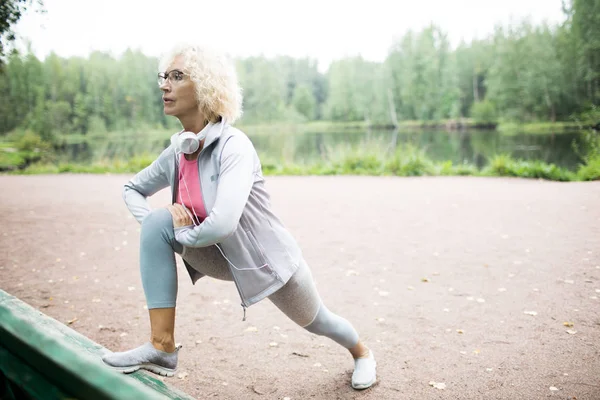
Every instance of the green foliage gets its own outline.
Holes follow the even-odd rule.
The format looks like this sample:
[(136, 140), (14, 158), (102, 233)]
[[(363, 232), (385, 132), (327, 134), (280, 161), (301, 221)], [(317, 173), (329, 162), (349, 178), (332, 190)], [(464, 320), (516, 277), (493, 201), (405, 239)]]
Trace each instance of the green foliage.
[(432, 161), (428, 159), (424, 152), (411, 146), (408, 146), (403, 148), (399, 148), (393, 155), (391, 159), (386, 164), (386, 170), (392, 174), (398, 176), (411, 176), (432, 175), (435, 169)]
[[(34, 1), (32, 0), (3, 0), (0, 4), (0, 69), (2, 66), (2, 56), (4, 55), (6, 42), (7, 43), (14, 41), (15, 37), (12, 27), (17, 23), (25, 12), (33, 5)], [(44, 3), (40, 0), (36, 0), (37, 6), (41, 8)]]
[[(330, 151), (330, 156), (323, 160), (304, 164), (269, 160), (263, 162), (262, 167), (264, 175), (367, 175), (371, 176), (390, 175), (407, 177), (422, 176), (486, 176), (513, 177), (559, 181), (600, 180), (600, 158), (591, 159), (589, 164), (584, 165), (575, 173), (556, 166), (539, 161), (526, 161), (514, 159), (507, 155), (497, 155), (492, 158), (488, 166), (480, 170), (476, 166), (468, 164), (453, 165), (451, 161), (441, 162), (434, 162), (421, 151), (410, 146), (405, 146), (390, 154), (378, 144), (367, 148), (344, 146)], [(135, 173), (147, 166), (154, 160), (150, 154), (125, 161), (117, 160), (104, 160), (85, 165), (74, 163), (36, 163), (19, 170), (13, 170), (13, 173), (24, 174), (89, 173), (95, 174), (110, 173)], [(2, 166), (4, 152), (0, 149), (0, 166)]]
[(473, 103), (470, 114), (473, 119), (477, 125), (486, 125), (495, 124), (497, 121), (496, 109), (492, 102), (488, 100), (484, 100), (477, 102)]
[[(599, 0), (573, 0), (566, 4), (566, 20), (562, 25), (533, 24), (526, 20), (506, 27), (500, 26), (487, 38), (462, 43), (452, 49), (446, 33), (439, 26), (431, 25), (420, 31), (410, 31), (393, 42), (384, 62), (370, 62), (360, 57), (347, 57), (334, 61), (325, 72), (319, 71), (316, 60), (305, 58), (255, 56), (235, 60), (244, 95), (244, 114), (239, 123), (243, 125), (304, 122), (322, 120), (379, 126), (402, 125), (416, 121), (420, 125), (442, 124), (447, 120), (460, 121), (470, 117), (477, 124), (546, 122), (564, 121), (600, 102), (600, 43)], [(19, 129), (29, 129), (50, 141), (62, 135), (102, 133), (136, 128), (142, 125), (174, 130), (180, 128), (174, 118), (163, 115), (160, 92), (156, 86), (157, 59), (128, 49), (118, 57), (95, 51), (86, 58), (63, 58), (51, 53), (43, 62), (29, 52), (9, 54), (0, 84), (0, 135)], [(31, 4), (26, 0), (11, 0), (7, 4)]]
[(516, 160), (505, 154), (493, 157), (488, 168), (483, 173), (488, 175), (517, 177), (528, 178), (535, 178), (559, 181), (566, 181), (575, 180), (576, 175), (566, 170), (560, 168), (553, 164), (549, 164), (539, 161), (530, 161)]
[(577, 177), (581, 180), (585, 181), (600, 180), (600, 156), (596, 156), (589, 159), (585, 164), (580, 166), (579, 170), (577, 172)]
[(296, 86), (292, 100), (293, 105), (298, 113), (302, 114), (307, 120), (313, 120), (316, 115), (316, 102), (315, 98), (311, 89), (307, 84), (301, 84)]

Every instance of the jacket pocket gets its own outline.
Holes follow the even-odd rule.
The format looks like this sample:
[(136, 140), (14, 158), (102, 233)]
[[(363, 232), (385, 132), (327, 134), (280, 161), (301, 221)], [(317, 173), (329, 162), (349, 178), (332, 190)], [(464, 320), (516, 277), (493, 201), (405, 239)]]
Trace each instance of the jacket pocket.
[(253, 255), (256, 264), (261, 267), (268, 266), (269, 263), (264, 251), (256, 239), (254, 235), (251, 231), (245, 231), (247, 237), (249, 241)]

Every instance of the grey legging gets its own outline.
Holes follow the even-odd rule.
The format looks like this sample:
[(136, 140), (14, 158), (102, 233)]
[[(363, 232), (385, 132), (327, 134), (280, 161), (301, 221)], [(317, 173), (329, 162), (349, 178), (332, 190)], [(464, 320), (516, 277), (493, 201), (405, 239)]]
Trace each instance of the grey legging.
[[(177, 295), (177, 271), (175, 253), (180, 254), (192, 267), (205, 275), (218, 279), (232, 281), (232, 277), (226, 262), (216, 248), (184, 248), (174, 237), (172, 216), (166, 208), (156, 208), (143, 220), (141, 229), (140, 258), (141, 276), (148, 309), (175, 307)], [(303, 261), (297, 271), (283, 287), (268, 298), (295, 323), (313, 333), (328, 337), (346, 348), (354, 347), (358, 342), (358, 334), (351, 324), (345, 319), (329, 311), (323, 303), (316, 289), (309, 266)]]

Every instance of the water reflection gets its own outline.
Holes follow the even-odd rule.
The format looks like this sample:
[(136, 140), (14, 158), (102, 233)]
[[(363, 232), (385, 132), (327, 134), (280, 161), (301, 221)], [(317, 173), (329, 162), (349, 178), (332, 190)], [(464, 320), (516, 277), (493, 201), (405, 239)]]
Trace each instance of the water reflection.
[[(581, 161), (573, 149), (573, 142), (578, 139), (578, 133), (548, 134), (521, 134), (507, 135), (494, 131), (481, 131), (399, 130), (367, 130), (369, 131), (309, 132), (302, 133), (252, 134), (251, 138), (261, 158), (285, 161), (291, 163), (313, 163), (319, 161), (326, 161), (341, 147), (353, 147), (359, 149), (363, 146), (371, 147), (375, 144), (391, 153), (400, 146), (411, 145), (425, 152), (429, 158), (435, 161), (451, 161), (456, 164), (465, 163), (475, 165), (480, 168), (484, 167), (495, 154), (510, 154), (513, 158), (532, 161), (539, 160), (572, 170), (576, 169)], [(95, 138), (82, 143), (67, 145), (62, 153), (65, 159), (75, 162), (91, 162), (100, 159), (125, 159), (144, 154), (154, 157), (169, 145), (169, 133), (164, 138), (150, 139), (140, 136), (125, 136), (118, 138)]]

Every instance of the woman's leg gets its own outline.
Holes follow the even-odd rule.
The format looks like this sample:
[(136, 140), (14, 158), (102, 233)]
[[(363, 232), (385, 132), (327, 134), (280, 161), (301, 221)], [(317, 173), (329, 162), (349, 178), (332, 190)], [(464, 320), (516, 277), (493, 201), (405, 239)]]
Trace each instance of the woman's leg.
[(183, 252), (183, 246), (174, 239), (172, 216), (166, 208), (159, 208), (152, 211), (142, 222), (140, 240), (140, 268), (142, 283), (148, 307), (151, 327), (151, 343), (158, 350), (172, 353), (175, 349), (174, 333), (176, 300), (178, 289), (176, 260), (174, 254)]
[(312, 274), (307, 264), (303, 261), (296, 272), (284, 286), (269, 298), (278, 308), (297, 324), (313, 333), (328, 337), (348, 349), (355, 347), (359, 342), (358, 334), (350, 322), (330, 311), (321, 300), (313, 280)]
[(293, 321), (310, 332), (328, 337), (349, 350), (355, 361), (355, 369), (352, 379), (352, 387), (359, 389), (363, 389), (372, 385), (376, 378), (376, 364), (371, 351), (359, 340), (359, 336), (350, 322), (329, 310), (323, 303), (319, 295), (313, 280), (311, 272), (307, 264), (303, 260), (298, 270), (282, 288), (268, 298)]
[(174, 374), (177, 364), (177, 351), (174, 340), (175, 310), (177, 294), (177, 271), (175, 253), (183, 252), (183, 246), (174, 239), (172, 216), (166, 208), (159, 208), (152, 211), (142, 222), (140, 244), (140, 268), (142, 283), (149, 311), (151, 330), (150, 341), (139, 347), (129, 351), (107, 354), (102, 358), (105, 363), (123, 372), (129, 373), (144, 368), (162, 375), (170, 376)]

